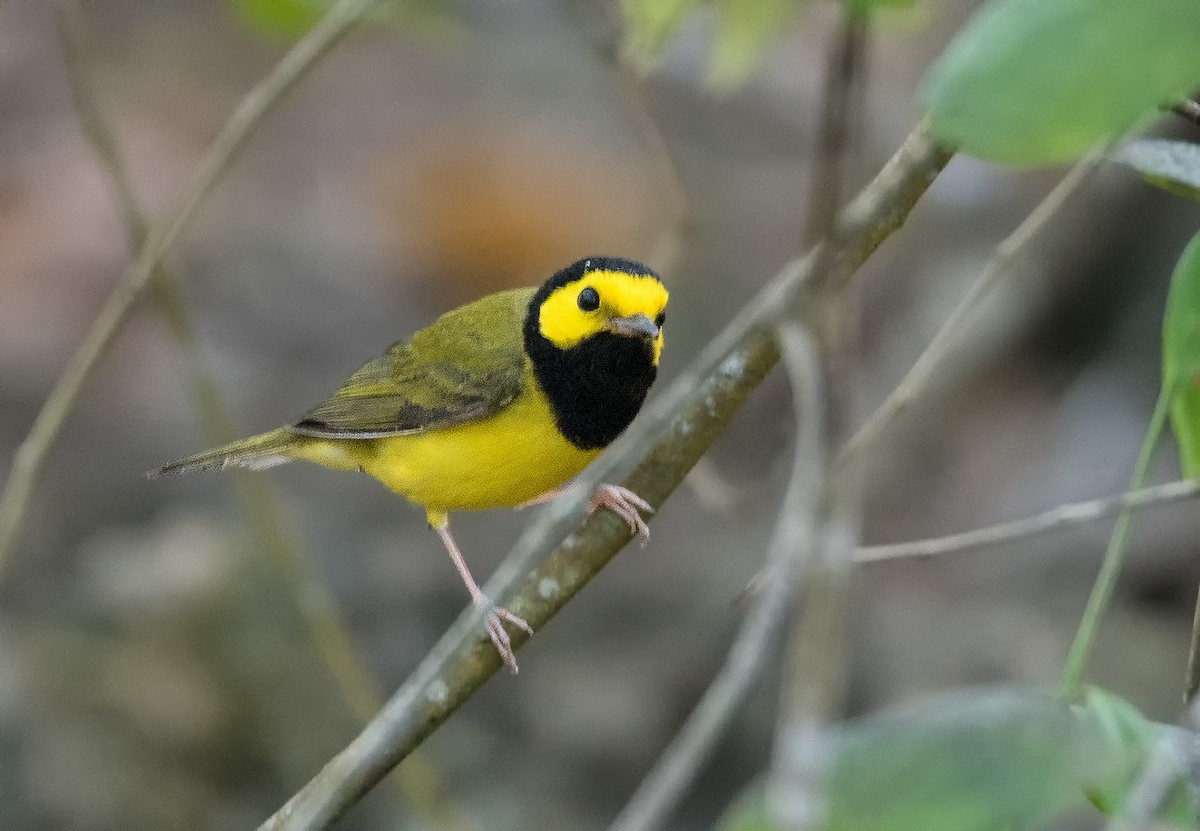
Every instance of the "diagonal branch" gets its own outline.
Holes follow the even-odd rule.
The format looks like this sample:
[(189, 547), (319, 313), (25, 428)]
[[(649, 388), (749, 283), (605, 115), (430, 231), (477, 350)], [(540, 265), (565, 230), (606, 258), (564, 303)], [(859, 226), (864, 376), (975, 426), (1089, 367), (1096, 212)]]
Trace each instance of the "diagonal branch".
[(49, 394), (24, 441), (17, 448), (8, 480), (0, 497), (0, 576), (7, 561), (36, 479), (89, 373), (110, 345), (132, 307), (154, 274), (155, 269), (193, 220), (199, 210), (259, 124), (293, 86), (380, 0), (338, 0), (320, 22), (282, 58), (272, 71), (243, 98), (192, 175), (183, 200), (171, 218), (158, 229), (149, 233), (138, 257), (114, 287), (83, 340)]
[[(800, 298), (801, 290), (815, 275), (812, 254), (787, 266), (717, 335), (679, 378), (585, 474), (583, 485), (611, 479), (642, 459), (626, 483), (653, 504), (660, 505), (680, 482), (779, 358), (772, 328)], [(260, 829), (325, 829), (428, 736), (500, 667), (498, 655), (479, 635), (479, 611), (464, 612), (372, 722)], [(579, 494), (563, 497), (550, 504), (524, 534), (484, 591), (538, 629), (572, 597), (628, 542), (628, 529), (614, 516), (598, 513), (578, 532), (564, 538), (582, 515), (588, 487)], [(841, 214), (834, 254), (840, 279), (846, 280), (903, 221), (954, 153), (934, 144), (923, 124), (914, 131), (880, 173)], [(526, 637), (516, 632), (513, 643), (519, 647)]]

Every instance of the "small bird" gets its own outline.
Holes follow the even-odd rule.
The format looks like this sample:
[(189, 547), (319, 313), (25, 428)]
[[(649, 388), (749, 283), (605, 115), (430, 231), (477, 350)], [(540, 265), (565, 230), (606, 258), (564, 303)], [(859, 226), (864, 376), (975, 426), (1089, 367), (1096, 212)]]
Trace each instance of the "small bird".
[[(518, 668), (504, 621), (533, 634), (528, 622), (491, 602), (480, 590), (449, 530), (449, 512), (516, 507), (547, 501), (572, 486), (570, 481), (623, 432), (638, 412), (654, 380), (661, 352), (668, 292), (657, 274), (642, 264), (620, 258), (591, 257), (560, 270), (539, 287), (498, 292), (451, 311), (358, 369), (332, 396), (295, 423), (176, 461), (150, 472), (149, 476), (234, 467), (261, 470), (299, 458), (334, 469), (366, 473), (426, 511), (428, 523), (439, 534), (475, 605), (483, 608), (486, 631), (505, 664), (515, 673)], [(651, 512), (651, 506), (627, 488), (604, 484), (590, 497), (589, 513), (604, 506), (620, 516), (645, 545), (650, 532), (638, 511)]]

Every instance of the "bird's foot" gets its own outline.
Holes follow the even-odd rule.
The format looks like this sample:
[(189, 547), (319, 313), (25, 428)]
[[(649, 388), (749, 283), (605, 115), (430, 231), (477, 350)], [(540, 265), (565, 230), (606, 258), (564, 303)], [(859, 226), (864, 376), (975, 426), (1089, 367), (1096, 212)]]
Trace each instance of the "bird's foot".
[(534, 630), (525, 620), (502, 607), (497, 606), (481, 594), (474, 600), (475, 604), (484, 610), (484, 626), (503, 663), (515, 674), (519, 671), (513, 650), (511, 639), (503, 624), (508, 622), (532, 636)]
[(645, 549), (650, 537), (650, 530), (639, 512), (654, 513), (653, 507), (631, 490), (620, 485), (600, 484), (594, 492), (589, 503), (589, 514), (601, 507), (605, 507), (614, 512), (629, 525), (630, 531), (638, 537), (641, 547)]

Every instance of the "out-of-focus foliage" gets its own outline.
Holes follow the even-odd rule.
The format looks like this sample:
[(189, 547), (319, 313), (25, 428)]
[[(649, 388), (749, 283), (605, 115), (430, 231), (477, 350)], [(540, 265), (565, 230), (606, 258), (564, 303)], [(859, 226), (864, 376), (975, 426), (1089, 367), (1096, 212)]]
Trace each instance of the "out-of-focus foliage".
[(709, 83), (717, 89), (730, 89), (743, 82), (759, 63), (768, 45), (783, 33), (804, 0), (681, 0), (620, 0), (626, 24), (626, 54), (643, 70), (652, 69), (688, 14), (711, 7), (715, 12), (715, 25), (709, 69)]
[[(970, 691), (930, 701), (909, 712), (865, 718), (836, 731), (836, 762), (825, 798), (826, 820), (820, 827), (826, 831), (974, 831), (1040, 827), (1056, 817), (1094, 805), (1109, 813), (1119, 808), (1166, 728), (1152, 724), (1122, 698), (1091, 690), (1083, 704), (1071, 706), (1047, 693), (1017, 691)], [(719, 831), (773, 831), (762, 784), (749, 788), (718, 825)], [(1184, 785), (1177, 782), (1158, 818), (1170, 827), (1195, 828), (1195, 814)]]
[(929, 72), (924, 83), (924, 96), (937, 138), (972, 155), (1008, 164), (1035, 165), (1059, 163), (1077, 158), (1099, 142), (1110, 140), (1129, 130), (1141, 117), (1200, 86), (1200, 3), (1190, 0), (992, 0), (973, 17)]
[(916, 0), (843, 0), (849, 12), (854, 15), (864, 17), (876, 10), (883, 9), (909, 9), (916, 5)]
[[(688, 14), (712, 7), (717, 13), (708, 73), (708, 81), (715, 89), (728, 90), (742, 84), (758, 65), (770, 44), (784, 33), (806, 0), (621, 0), (626, 26), (626, 54), (644, 70), (653, 68), (670, 39), (675, 35)], [(917, 0), (842, 0), (849, 13), (863, 18), (880, 8), (911, 8)]]
[[(232, 9), (237, 18), (250, 29), (264, 36), (287, 40), (296, 40), (306, 34), (332, 6), (332, 0), (231, 0)], [(367, 19), (374, 24), (433, 31), (446, 30), (451, 26), (452, 20), (443, 3), (432, 0), (389, 0), (380, 4)]]
[(1200, 200), (1200, 145), (1184, 142), (1165, 140), (1140, 140), (1125, 143), (1112, 154), (1112, 159), (1137, 171), (1149, 182), (1178, 195)]
[(1191, 242), (1178, 262), (1173, 276), (1164, 319), (1163, 346), (1163, 392), (1171, 396), (1171, 422), (1180, 447), (1181, 465), (1185, 475), (1193, 478), (1200, 475), (1200, 233)]
[(719, 4), (719, 24), (716, 31), (709, 68), (709, 83), (717, 89), (729, 89), (742, 83), (758, 64), (767, 46), (782, 33), (800, 4), (797, 0), (723, 0)]
[(676, 34), (686, 14), (700, 7), (700, 0), (621, 0), (620, 5), (625, 22), (626, 36), (625, 49), (628, 56), (644, 69), (651, 68), (671, 38)]

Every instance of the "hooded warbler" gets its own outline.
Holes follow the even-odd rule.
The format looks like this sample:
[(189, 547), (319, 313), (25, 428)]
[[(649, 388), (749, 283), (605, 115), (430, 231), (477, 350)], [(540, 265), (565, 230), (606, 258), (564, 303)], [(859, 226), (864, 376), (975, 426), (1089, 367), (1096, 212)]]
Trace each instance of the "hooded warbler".
[[(578, 261), (553, 275), (540, 287), (499, 292), (453, 310), (355, 371), (338, 391), (295, 423), (176, 461), (150, 472), (151, 476), (234, 466), (260, 470), (299, 458), (336, 469), (366, 473), (425, 510), (429, 524), (438, 532), (475, 605), (485, 607), (485, 629), (506, 665), (518, 669), (504, 620), (532, 634), (526, 621), (489, 601), (474, 580), (449, 530), (449, 512), (520, 506), (546, 500), (561, 492), (634, 419), (657, 373), (668, 293), (657, 274), (642, 264), (619, 258), (595, 257)], [(602, 484), (591, 498), (589, 512), (605, 506), (618, 514), (645, 543), (650, 533), (639, 513), (652, 508), (628, 488)]]

